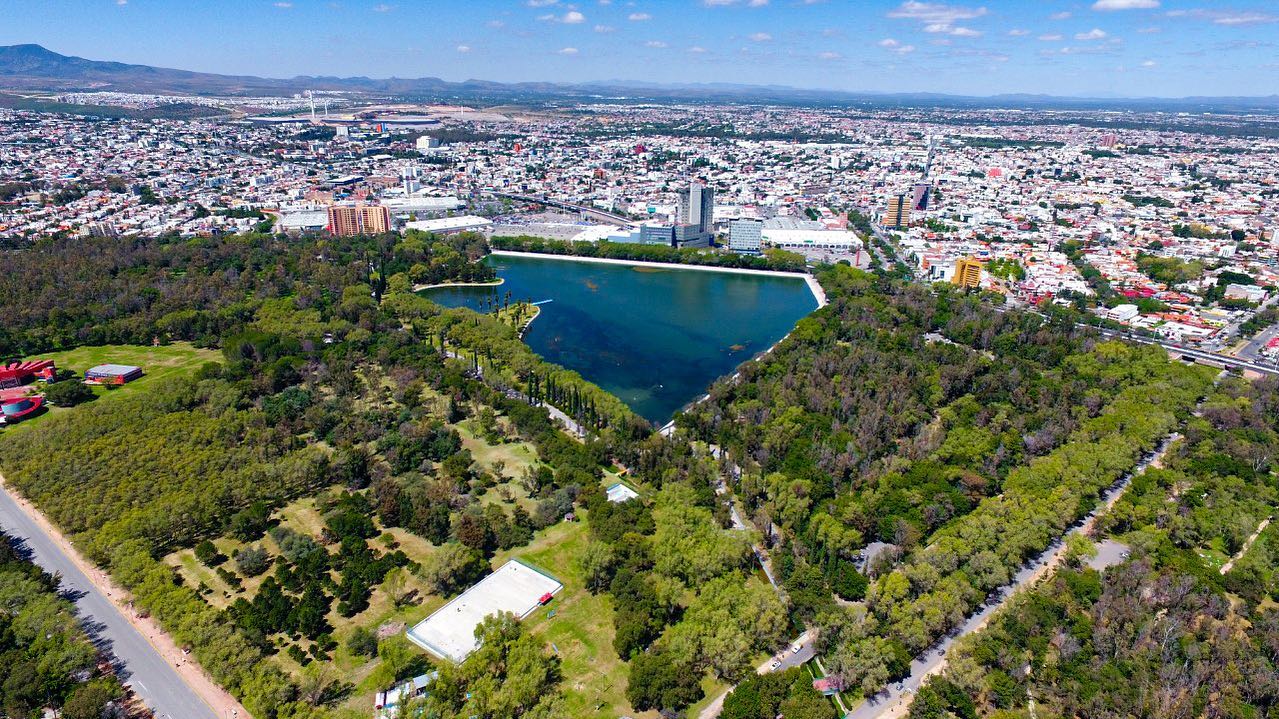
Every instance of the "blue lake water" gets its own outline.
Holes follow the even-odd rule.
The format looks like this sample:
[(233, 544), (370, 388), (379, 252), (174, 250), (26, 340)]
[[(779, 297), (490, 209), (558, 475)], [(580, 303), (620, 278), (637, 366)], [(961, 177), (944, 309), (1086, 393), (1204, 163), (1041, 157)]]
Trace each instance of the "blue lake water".
[(711, 383), (785, 336), (798, 320), (816, 308), (817, 302), (802, 279), (669, 268), (640, 267), (546, 258), (491, 256), (485, 259), (505, 281), (501, 286), (440, 288), (423, 291), (423, 295), (445, 306), (480, 308), (485, 299), (511, 293), (512, 300), (551, 301), (541, 305), (541, 313), (525, 336), (526, 343), (546, 360), (574, 370), (616, 396), (643, 417), (662, 425), (680, 408), (703, 395)]

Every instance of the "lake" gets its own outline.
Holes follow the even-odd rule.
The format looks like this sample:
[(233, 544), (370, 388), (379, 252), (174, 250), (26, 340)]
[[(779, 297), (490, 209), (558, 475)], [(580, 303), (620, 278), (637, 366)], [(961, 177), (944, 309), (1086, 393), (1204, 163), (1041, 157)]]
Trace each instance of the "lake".
[(445, 306), (479, 308), (484, 299), (510, 291), (512, 300), (548, 301), (524, 338), (528, 346), (548, 361), (569, 368), (621, 399), (638, 414), (660, 425), (666, 423), (675, 412), (704, 394), (712, 382), (784, 337), (798, 320), (816, 308), (818, 302), (801, 278), (597, 263), (551, 258), (533, 258), (491, 255), (485, 259), (505, 281), (501, 286), (434, 288), (421, 294)]

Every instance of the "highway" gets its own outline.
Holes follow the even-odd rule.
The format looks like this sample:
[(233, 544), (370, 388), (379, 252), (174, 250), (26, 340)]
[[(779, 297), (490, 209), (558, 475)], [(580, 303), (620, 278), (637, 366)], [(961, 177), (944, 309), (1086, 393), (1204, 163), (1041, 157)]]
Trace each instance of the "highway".
[(521, 202), (535, 203), (581, 213), (603, 222), (611, 224), (616, 224), (626, 227), (636, 224), (633, 220), (627, 217), (593, 207), (579, 205), (563, 201), (542, 197), (521, 195), (483, 188), (480, 193)]
[(18, 504), (7, 488), (0, 486), (0, 525), (9, 535), (22, 541), (33, 561), (47, 572), (61, 575), (61, 591), (74, 601), (81, 621), (100, 648), (111, 657), (122, 682), (129, 686), (155, 714), (158, 719), (222, 719), (184, 682), (175, 669), (94, 584), (58, 545)]
[(944, 667), (947, 652), (956, 640), (985, 626), (988, 621), (1017, 591), (1033, 585), (1061, 560), (1065, 550), (1065, 537), (1074, 534), (1088, 535), (1101, 512), (1114, 506), (1133, 479), (1152, 465), (1157, 466), (1171, 446), (1182, 435), (1174, 433), (1164, 439), (1156, 450), (1145, 458), (1102, 495), (1102, 501), (1064, 536), (1060, 538), (1015, 574), (1011, 582), (995, 592), (978, 612), (968, 617), (963, 625), (912, 661), (908, 677), (890, 685), (878, 694), (869, 698), (845, 715), (844, 719), (873, 719), (902, 716), (909, 706), (910, 699), (928, 676), (938, 672)]

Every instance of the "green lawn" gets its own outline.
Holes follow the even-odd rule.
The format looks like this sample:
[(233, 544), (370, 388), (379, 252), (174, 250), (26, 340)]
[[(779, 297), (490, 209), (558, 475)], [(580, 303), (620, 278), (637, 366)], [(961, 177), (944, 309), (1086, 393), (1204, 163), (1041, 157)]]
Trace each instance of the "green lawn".
[(629, 667), (620, 660), (612, 646), (614, 634), (611, 599), (607, 594), (592, 594), (586, 589), (578, 561), (590, 537), (585, 521), (562, 522), (543, 531), (527, 546), (497, 553), (492, 564), (496, 568), (511, 558), (516, 558), (548, 572), (564, 583), (564, 588), (547, 607), (538, 609), (523, 621), (533, 633), (543, 638), (562, 660), (563, 688), (565, 696), (564, 716), (577, 718), (594, 717), (657, 717), (657, 712), (634, 712), (625, 697)]
[[(119, 388), (92, 387), (100, 402), (116, 396), (146, 391), (149, 386), (164, 378), (192, 373), (208, 362), (221, 360), (221, 354), (215, 350), (197, 348), (187, 342), (179, 342), (157, 347), (147, 346), (115, 345), (84, 347), (66, 351), (40, 354), (26, 359), (53, 359), (58, 368), (72, 369), (80, 377), (85, 370), (100, 364), (114, 364), (135, 365), (143, 368), (144, 376)], [(47, 417), (74, 410), (74, 408), (49, 407), (49, 411), (2, 431), (23, 431), (40, 425)]]

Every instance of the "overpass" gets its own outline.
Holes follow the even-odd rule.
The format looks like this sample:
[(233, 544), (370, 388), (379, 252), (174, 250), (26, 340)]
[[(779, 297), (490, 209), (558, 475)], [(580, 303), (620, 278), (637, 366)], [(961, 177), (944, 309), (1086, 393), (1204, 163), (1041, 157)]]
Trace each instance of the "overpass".
[(625, 227), (637, 224), (631, 219), (621, 215), (596, 208), (553, 199), (546, 197), (528, 196), (488, 189), (482, 189), (480, 193), (519, 202), (535, 203), (579, 213), (603, 223), (619, 225)]

